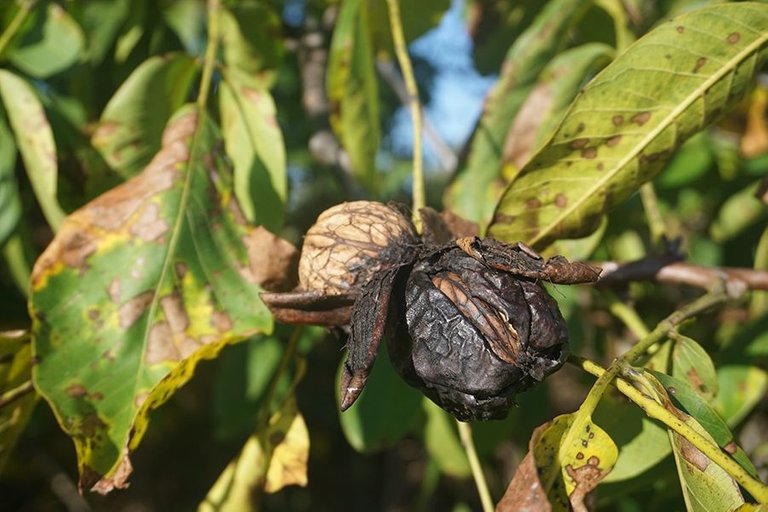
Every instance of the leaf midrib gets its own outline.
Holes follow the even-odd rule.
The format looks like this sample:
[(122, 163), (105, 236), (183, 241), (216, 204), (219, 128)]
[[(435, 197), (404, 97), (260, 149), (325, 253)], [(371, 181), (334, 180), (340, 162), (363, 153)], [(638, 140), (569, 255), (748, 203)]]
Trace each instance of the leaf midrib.
[(526, 242), (530, 245), (534, 245), (544, 238), (557, 226), (576, 211), (613, 178), (646, 147), (681, 114), (709, 89), (754, 53), (768, 40), (768, 32), (766, 32), (741, 51), (723, 63), (722, 68), (706, 80), (665, 116), (656, 127), (652, 130), (640, 141), (620, 160), (618, 164), (570, 206), (563, 209), (559, 216), (535, 236)]

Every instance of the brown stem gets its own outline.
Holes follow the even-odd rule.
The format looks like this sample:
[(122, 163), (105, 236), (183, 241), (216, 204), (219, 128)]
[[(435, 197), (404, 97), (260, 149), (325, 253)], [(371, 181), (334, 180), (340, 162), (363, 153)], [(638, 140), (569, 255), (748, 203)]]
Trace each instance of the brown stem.
[(648, 257), (630, 263), (604, 262), (594, 262), (590, 264), (602, 269), (601, 275), (596, 284), (600, 286), (610, 286), (632, 281), (651, 280), (664, 283), (683, 284), (706, 289), (711, 288), (715, 283), (724, 281), (727, 289), (733, 294), (738, 294), (740, 290), (748, 289), (755, 290), (768, 290), (768, 271), (729, 267), (710, 267), (677, 261), (671, 256)]

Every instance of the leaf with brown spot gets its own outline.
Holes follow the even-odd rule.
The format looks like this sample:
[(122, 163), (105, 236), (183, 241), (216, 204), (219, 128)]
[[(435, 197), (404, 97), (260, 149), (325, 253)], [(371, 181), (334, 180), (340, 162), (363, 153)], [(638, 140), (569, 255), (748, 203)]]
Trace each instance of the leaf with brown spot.
[(106, 105), (91, 139), (93, 145), (113, 170), (123, 178), (129, 178), (144, 168), (159, 150), (162, 133), (170, 117), (185, 103), (197, 71), (196, 59), (184, 54), (169, 54), (149, 58), (135, 69), (122, 84)]
[[(78, 456), (81, 487), (104, 491), (125, 485), (130, 471), (130, 453), (139, 443), (145, 431), (150, 410), (159, 406), (191, 377), (199, 360), (214, 357), (223, 346), (272, 329), (272, 318), (259, 297), (262, 282), (281, 281), (294, 250), (292, 246), (262, 229), (247, 226), (232, 193), (232, 175), (219, 152), (222, 145), (216, 128), (206, 116), (199, 116), (193, 107), (186, 107), (171, 120), (163, 135), (162, 148), (142, 173), (100, 196), (69, 216), (48, 248), (37, 261), (33, 270), (30, 309), (33, 319), (34, 351), (40, 362), (33, 371), (36, 385), (53, 409), (63, 429), (73, 438)], [(284, 255), (283, 263), (264, 267), (265, 260)]]
[[(503, 194), (489, 229), (490, 236), (507, 241), (523, 241), (540, 250), (558, 239), (583, 237), (596, 229), (595, 219), (620, 204), (658, 173), (676, 148), (688, 138), (713, 122), (719, 115), (735, 105), (752, 84), (754, 75), (768, 56), (768, 5), (745, 2), (710, 6), (687, 13), (657, 27), (631, 46), (587, 85), (571, 106), (562, 123), (549, 141), (518, 175)], [(558, 193), (565, 193), (569, 201), (564, 209), (554, 203)], [(533, 193), (541, 203), (534, 209), (526, 204)], [(696, 72), (691, 72), (702, 56), (708, 58)], [(670, 59), (659, 59), (662, 46), (670, 55)], [(731, 37), (735, 24), (739, 26), (739, 40)], [(706, 31), (684, 29), (687, 27), (707, 27)]]

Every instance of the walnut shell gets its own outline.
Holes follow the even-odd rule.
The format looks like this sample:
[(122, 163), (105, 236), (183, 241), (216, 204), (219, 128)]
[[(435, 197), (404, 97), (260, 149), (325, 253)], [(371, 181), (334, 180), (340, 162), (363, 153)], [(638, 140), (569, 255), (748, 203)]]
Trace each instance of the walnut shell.
[(397, 210), (381, 203), (369, 201), (344, 202), (323, 212), (305, 236), (299, 264), (299, 281), (302, 289), (330, 295), (347, 293), (359, 289), (375, 274), (400, 260), (401, 256), (412, 249), (417, 240), (415, 230), (410, 220)]

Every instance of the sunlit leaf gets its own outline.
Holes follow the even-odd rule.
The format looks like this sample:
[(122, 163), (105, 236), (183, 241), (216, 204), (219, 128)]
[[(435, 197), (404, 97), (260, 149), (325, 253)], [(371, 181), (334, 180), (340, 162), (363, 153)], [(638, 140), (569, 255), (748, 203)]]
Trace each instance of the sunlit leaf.
[(589, 3), (578, 0), (555, 0), (548, 3), (535, 20), (508, 51), (499, 80), (486, 98), (482, 117), (472, 139), (467, 163), (446, 195), (445, 201), (452, 211), (462, 217), (479, 223), (484, 230), (491, 219), (496, 202), (504, 187), (500, 165), (503, 146), (509, 129), (515, 116), (533, 88), (540, 73), (545, 66), (563, 47), (568, 39), (564, 36), (569, 29), (589, 7)]
[[(358, 452), (373, 452), (391, 446), (413, 430), (421, 418), (421, 405), (423, 397), (419, 392), (405, 384), (392, 367), (388, 359), (386, 347), (381, 348), (370, 376), (362, 393), (355, 403), (346, 412), (339, 412), (341, 427), (348, 442)], [(341, 372), (344, 365), (343, 360), (337, 373), (336, 390), (340, 389)], [(337, 393), (337, 402), (341, 394)]]
[(91, 141), (112, 169), (125, 178), (132, 176), (148, 164), (160, 147), (163, 130), (170, 117), (186, 100), (197, 70), (194, 58), (183, 54), (151, 57), (134, 70), (110, 100), (103, 112)]
[(303, 418), (296, 408), (295, 397), (291, 396), (285, 403), (283, 407), (272, 416), (267, 427), (251, 436), (247, 441), (239, 455), (228, 465), (198, 508), (199, 512), (235, 512), (254, 510), (254, 494), (262, 489), (266, 492), (273, 493), (288, 485), (307, 485), (307, 465), (309, 453), (309, 435)]
[(159, 406), (191, 377), (199, 360), (214, 357), (224, 345), (272, 328), (271, 316), (259, 297), (264, 270), (281, 241), (263, 228), (248, 227), (232, 195), (230, 171), (222, 161), (220, 137), (211, 121), (188, 107), (173, 118), (163, 136), (163, 148), (141, 174), (99, 197), (71, 215), (34, 267), (30, 311), (33, 318), (34, 351), (40, 362), (33, 371), (36, 385), (53, 409), (63, 429), (74, 439), (78, 457), (81, 487), (106, 492), (115, 487), (124, 487), (130, 471), (129, 452), (136, 448), (146, 429), (149, 411)]
[(84, 48), (85, 42), (81, 28), (73, 18), (59, 4), (52, 2), (41, 2), (34, 11), (32, 16), (34, 20), (33, 24), (21, 35), (7, 55), (9, 59), (17, 68), (30, 75), (37, 78), (45, 78), (62, 71), (75, 64), (80, 58)]
[(331, 104), (331, 125), (349, 156), (353, 171), (359, 180), (368, 188), (376, 191), (378, 180), (375, 164), (375, 157), (380, 143), (379, 108), (378, 88), (375, 73), (369, 23), (368, 5), (366, 0), (349, 0), (342, 3), (333, 34), (326, 75), (328, 97)]
[(274, 231), (281, 227), (287, 190), (286, 155), (282, 134), (277, 122), (275, 104), (269, 91), (263, 88), (254, 88), (241, 79), (241, 74), (234, 72), (226, 72), (219, 91), (222, 132), (227, 153), (231, 159), (234, 167), (234, 190), (242, 209), (249, 221), (262, 225)]
[(642, 184), (655, 176), (678, 145), (710, 123), (737, 101), (750, 86), (754, 74), (768, 54), (765, 49), (768, 38), (768, 5), (744, 2), (714, 6), (685, 14), (658, 27), (634, 44), (585, 87), (551, 140), (525, 167), (504, 193), (489, 231), (492, 236), (504, 240), (522, 240), (540, 249), (558, 238), (581, 237), (593, 231), (601, 215), (623, 201)]
[(273, 84), (277, 68), (282, 60), (284, 49), (281, 37), (281, 22), (279, 16), (270, 5), (263, 2), (250, 0), (234, 3), (228, 7), (222, 6), (220, 13), (224, 62), (227, 66), (240, 72), (243, 77), (248, 77), (250, 87), (268, 87)]
[(5, 70), (0, 70), (0, 93), (7, 115), (16, 138), (16, 143), (21, 154), (25, 169), (38, 201), (47, 221), (54, 229), (58, 228), (65, 216), (57, 198), (57, 190), (58, 168), (56, 147), (52, 131), (42, 105), (31, 85), (19, 77)]
[(15, 175), (17, 151), (12, 132), (5, 119), (4, 110), (0, 103), (0, 248), (4, 245), (9, 236), (15, 229), (21, 215), (21, 203), (18, 186)]
[(424, 428), (424, 444), (432, 460), (436, 463), (442, 473), (459, 478), (464, 478), (470, 476), (471, 472), (466, 453), (460, 442), (454, 419), (428, 399), (423, 398), (423, 406), (427, 416), (426, 424)]
[(24, 331), (8, 331), (0, 333), (0, 395), (4, 399), (0, 411), (0, 474), (30, 417), (37, 402), (38, 395), (31, 386), (31, 369), (32, 365), (31, 350), (29, 334)]

